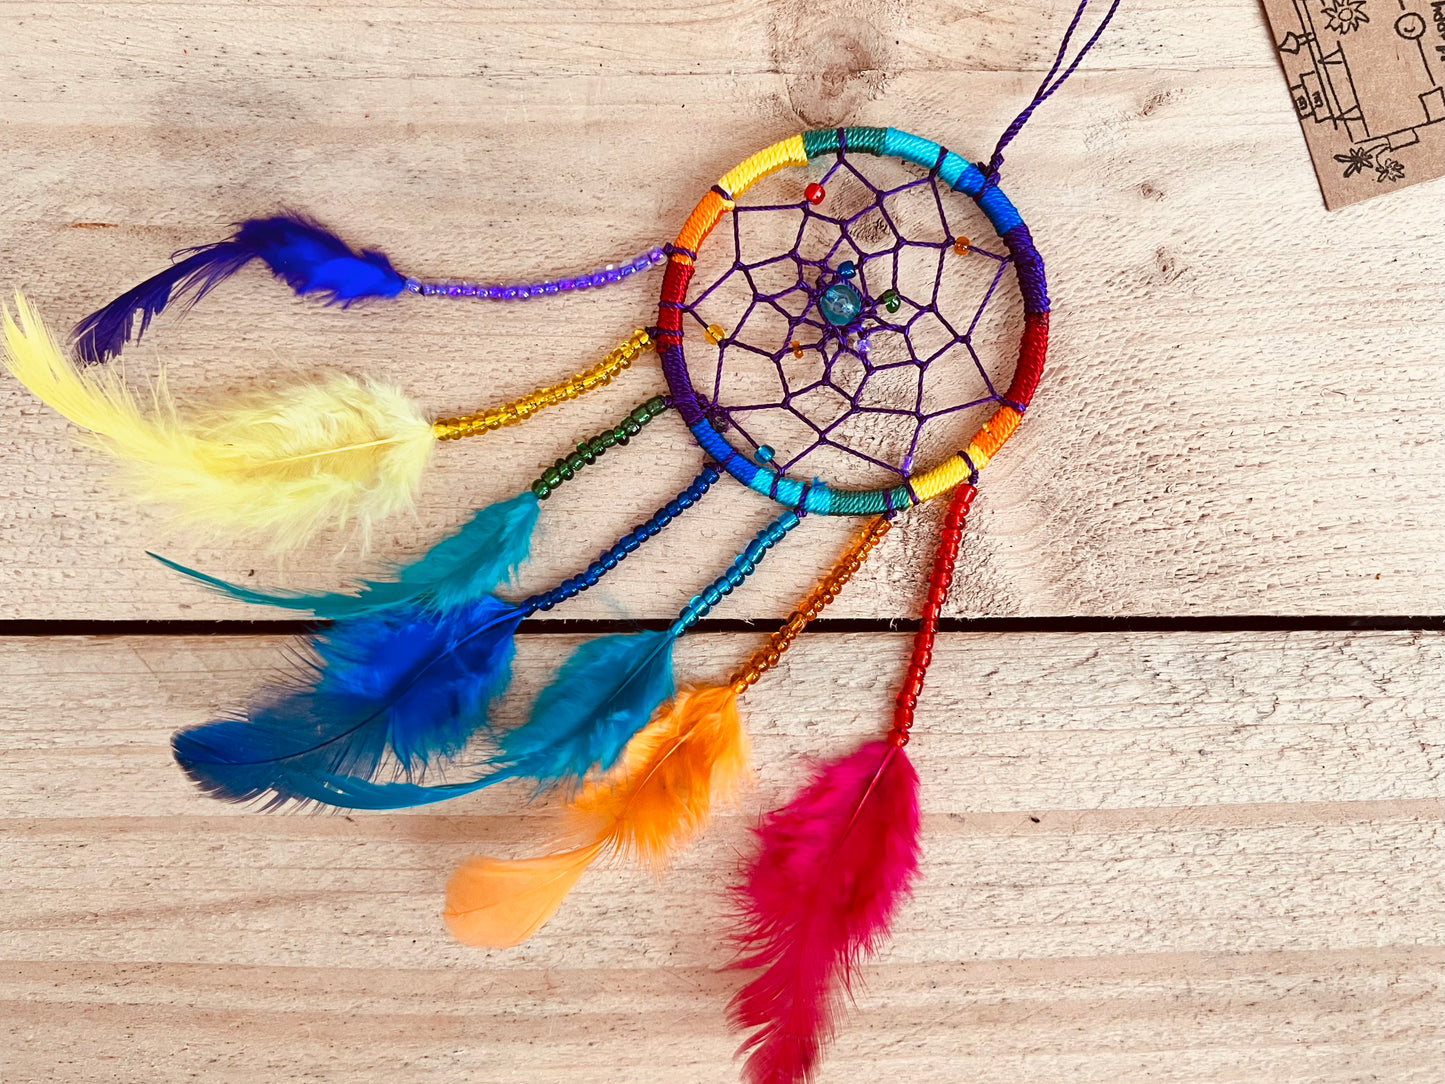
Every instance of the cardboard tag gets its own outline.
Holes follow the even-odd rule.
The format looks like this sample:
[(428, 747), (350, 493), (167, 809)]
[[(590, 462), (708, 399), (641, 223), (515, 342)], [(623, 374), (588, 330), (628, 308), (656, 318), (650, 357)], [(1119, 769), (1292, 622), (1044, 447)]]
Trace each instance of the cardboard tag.
[(1445, 0), (1262, 0), (1328, 210), (1336, 209), (1403, 187), (1445, 175)]

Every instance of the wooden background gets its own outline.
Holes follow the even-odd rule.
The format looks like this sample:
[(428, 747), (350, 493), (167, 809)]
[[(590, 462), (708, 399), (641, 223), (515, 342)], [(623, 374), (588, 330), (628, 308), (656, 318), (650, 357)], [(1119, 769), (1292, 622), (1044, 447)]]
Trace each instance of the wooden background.
[[(925, 874), (832, 1049), (820, 1082), (1263, 1082), (1439, 1082), (1442, 1050), (1441, 626), (1445, 566), (1445, 190), (1436, 182), (1327, 215), (1254, 0), (1126, 0), (1114, 29), (1009, 152), (1006, 181), (1046, 255), (1056, 307), (1050, 373), (1022, 432), (986, 474), (912, 749), (925, 786)], [(262, 551), (181, 535), (122, 503), (66, 425), (7, 381), (0, 399), (0, 1082), (719, 1082), (737, 1079), (721, 1008), (739, 982), (718, 942), (725, 886), (754, 818), (793, 791), (804, 754), (840, 751), (882, 727), (909, 643), (888, 621), (915, 615), (936, 509), (897, 529), (835, 610), (854, 624), (809, 635), (745, 702), (756, 745), (757, 785), (663, 880), (621, 869), (590, 876), (536, 939), (508, 953), (469, 951), (450, 942), (436, 914), (447, 873), (467, 853), (533, 850), (547, 813), (499, 791), (412, 815), (264, 816), (203, 800), (170, 764), (168, 734), (242, 698), (277, 661), (284, 636), (224, 623), (266, 617), (193, 588), (146, 559), (147, 547), (221, 574), (304, 587), (334, 586), (363, 560), (326, 540), (283, 562)], [(1056, 0), (803, 0), (315, 3), (0, 3), (0, 273), (62, 327), (247, 214), (298, 206), (423, 277), (511, 278), (587, 268), (663, 241), (709, 183), (750, 151), (807, 126), (894, 123), (979, 158), (1032, 92), (1072, 9)], [(179, 395), (331, 367), (389, 376), (439, 413), (499, 401), (578, 369), (647, 317), (657, 279), (531, 307), (403, 302), (342, 313), (297, 300), (250, 269), (182, 320), (164, 316), (126, 362), (142, 378), (164, 361)], [(481, 504), (512, 493), (573, 440), (661, 384), (650, 364), (611, 392), (501, 436), (441, 448), (414, 515), (387, 525), (371, 559), (413, 553)], [(549, 503), (529, 585), (556, 581), (677, 489), (698, 464), (685, 432), (672, 416)], [(619, 621), (670, 616), (771, 514), (737, 492), (685, 518), (566, 613)], [(721, 677), (834, 557), (848, 525), (810, 520), (719, 616), (760, 620), (758, 634), (710, 628), (683, 641), (680, 675)], [(576, 636), (548, 629), (522, 638), (518, 690), (535, 689)]]

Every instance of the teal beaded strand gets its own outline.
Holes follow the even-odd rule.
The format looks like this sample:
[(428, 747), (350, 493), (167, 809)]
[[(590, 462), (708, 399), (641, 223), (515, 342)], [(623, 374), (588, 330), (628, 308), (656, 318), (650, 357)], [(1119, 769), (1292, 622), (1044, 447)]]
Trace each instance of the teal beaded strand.
[(580, 441), (575, 451), (559, 459), (533, 482), (530, 489), (540, 500), (544, 500), (565, 481), (569, 481), (587, 465), (591, 464), (613, 446), (625, 446), (633, 436), (638, 435), (644, 426), (668, 409), (669, 403), (664, 396), (655, 396), (631, 410), (618, 425), (591, 438)]
[(699, 594), (694, 596), (683, 609), (670, 629), (674, 636), (681, 635), (709, 613), (723, 598), (741, 584), (755, 569), (769, 550), (801, 521), (796, 511), (788, 510), (756, 535), (744, 550), (736, 556), (727, 571)]

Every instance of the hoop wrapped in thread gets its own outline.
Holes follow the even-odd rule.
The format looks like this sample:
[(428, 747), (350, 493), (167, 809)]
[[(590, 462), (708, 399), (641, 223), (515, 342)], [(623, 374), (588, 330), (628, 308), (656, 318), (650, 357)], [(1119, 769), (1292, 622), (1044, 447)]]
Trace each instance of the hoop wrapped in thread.
[[(762, 149), (727, 173), (698, 203), (671, 246), (661, 292), (656, 338), (664, 372), (677, 409), (700, 446), (739, 482), (784, 504), (808, 512), (832, 515), (880, 514), (918, 504), (953, 488), (988, 463), (1016, 429), (1041, 377), (1047, 352), (1049, 303), (1043, 262), (1020, 215), (1000, 188), (977, 167), (930, 140), (894, 129), (860, 127), (809, 131)], [(788, 166), (804, 166), (824, 155), (850, 152), (892, 157), (930, 171), (951, 188), (973, 199), (1006, 247), (1016, 271), (1024, 309), (1024, 325), (1012, 378), (993, 412), (959, 454), (885, 489), (849, 489), (787, 477), (777, 468), (743, 452), (716, 429), (705, 401), (693, 386), (685, 355), (683, 317), (700, 247), (723, 216), (737, 208), (737, 200), (757, 181)], [(804, 204), (815, 207), (825, 198), (810, 185), (804, 196)], [(877, 300), (894, 312), (896, 294), (891, 288)]]

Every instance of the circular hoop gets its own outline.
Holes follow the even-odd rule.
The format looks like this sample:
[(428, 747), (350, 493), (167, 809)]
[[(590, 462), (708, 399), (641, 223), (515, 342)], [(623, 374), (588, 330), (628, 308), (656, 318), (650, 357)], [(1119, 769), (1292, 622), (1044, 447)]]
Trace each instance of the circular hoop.
[[(731, 170), (697, 203), (670, 249), (659, 305), (657, 344), (674, 404), (700, 446), (738, 481), (786, 506), (824, 515), (878, 514), (908, 507), (947, 491), (983, 468), (1015, 431), (1041, 377), (1047, 348), (1049, 306), (1043, 262), (1021, 217), (994, 180), (966, 160), (934, 142), (893, 128), (854, 127), (808, 131), (765, 148)], [(928, 170), (953, 188), (973, 199), (1005, 245), (1014, 264), (1024, 305), (1024, 324), (1013, 378), (999, 405), (962, 451), (895, 486), (864, 490), (840, 488), (790, 478), (738, 451), (708, 420), (705, 403), (696, 393), (688, 372), (683, 348), (682, 315), (699, 248), (724, 213), (733, 210), (737, 199), (760, 179), (787, 166), (805, 166), (818, 155), (850, 151), (895, 157)]]

